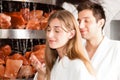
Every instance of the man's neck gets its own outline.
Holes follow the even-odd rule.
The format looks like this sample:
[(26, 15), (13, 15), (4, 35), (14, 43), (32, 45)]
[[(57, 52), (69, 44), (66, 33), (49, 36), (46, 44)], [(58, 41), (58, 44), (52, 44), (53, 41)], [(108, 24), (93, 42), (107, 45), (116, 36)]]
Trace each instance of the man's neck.
[(85, 46), (87, 51), (90, 58), (91, 59), (95, 53), (98, 47), (102, 41), (104, 37), (102, 36), (100, 37), (94, 38), (90, 40), (87, 40), (86, 42), (86, 46)]

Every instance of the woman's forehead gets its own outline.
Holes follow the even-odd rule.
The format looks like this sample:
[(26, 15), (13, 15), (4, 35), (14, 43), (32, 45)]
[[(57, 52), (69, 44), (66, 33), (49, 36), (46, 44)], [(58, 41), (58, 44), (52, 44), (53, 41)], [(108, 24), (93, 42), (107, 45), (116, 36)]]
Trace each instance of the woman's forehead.
[(58, 28), (61, 27), (65, 27), (65, 25), (63, 21), (56, 18), (54, 19), (53, 19), (49, 22), (48, 26), (49, 24), (49, 27), (54, 27)]

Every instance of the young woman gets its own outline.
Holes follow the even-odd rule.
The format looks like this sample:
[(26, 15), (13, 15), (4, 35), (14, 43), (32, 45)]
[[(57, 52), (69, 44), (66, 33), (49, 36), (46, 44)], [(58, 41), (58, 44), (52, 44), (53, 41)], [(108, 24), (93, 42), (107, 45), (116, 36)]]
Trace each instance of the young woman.
[[(35, 59), (35, 56), (31, 56), (31, 61), (37, 64), (34, 64), (38, 71), (35, 76), (34, 80), (95, 80), (94, 72), (90, 63), (84, 54), (84, 50), (82, 45), (81, 36), (79, 29), (79, 28), (75, 19), (73, 15), (69, 12), (65, 10), (61, 10), (56, 12), (51, 15), (48, 21), (48, 24), (46, 28), (46, 42), (45, 59), (45, 69), (43, 66), (40, 62)], [(38, 64), (39, 63), (39, 66)]]

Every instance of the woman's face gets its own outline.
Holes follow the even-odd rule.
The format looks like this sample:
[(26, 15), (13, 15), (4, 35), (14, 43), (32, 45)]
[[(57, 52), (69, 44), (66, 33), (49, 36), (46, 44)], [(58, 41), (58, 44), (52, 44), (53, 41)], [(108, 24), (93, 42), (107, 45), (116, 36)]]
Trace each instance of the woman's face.
[(59, 49), (64, 47), (69, 40), (70, 38), (70, 31), (68, 31), (65, 27), (62, 22), (61, 22), (56, 18), (51, 21), (50, 22), (49, 26), (47, 28), (46, 33), (46, 37), (50, 48), (55, 49)]

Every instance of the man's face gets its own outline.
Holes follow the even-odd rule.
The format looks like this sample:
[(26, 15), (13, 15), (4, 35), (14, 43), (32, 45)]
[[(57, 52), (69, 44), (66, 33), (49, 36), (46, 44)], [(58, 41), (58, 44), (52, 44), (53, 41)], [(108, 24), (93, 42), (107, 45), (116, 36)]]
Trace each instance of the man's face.
[(92, 11), (87, 9), (85, 10), (83, 10), (78, 13), (78, 20), (81, 34), (84, 39), (89, 39), (87, 40), (94, 38), (97, 34), (99, 30), (98, 31), (99, 27), (98, 22), (97, 22), (95, 17), (93, 15)]

